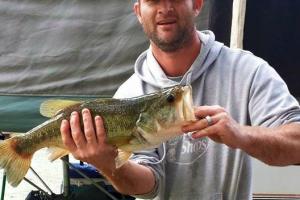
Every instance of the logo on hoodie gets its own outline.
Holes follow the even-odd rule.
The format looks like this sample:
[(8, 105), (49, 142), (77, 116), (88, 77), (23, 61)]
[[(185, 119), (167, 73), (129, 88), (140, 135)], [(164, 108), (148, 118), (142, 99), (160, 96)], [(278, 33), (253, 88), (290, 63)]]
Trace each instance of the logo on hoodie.
[(167, 152), (166, 157), (167, 161), (171, 163), (175, 163), (181, 165), (188, 165), (192, 164), (197, 161), (200, 157), (204, 155), (207, 150), (208, 146), (208, 139), (207, 137), (196, 139), (191, 138), (191, 133), (190, 133), (183, 136), (175, 138), (174, 139), (167, 142)]

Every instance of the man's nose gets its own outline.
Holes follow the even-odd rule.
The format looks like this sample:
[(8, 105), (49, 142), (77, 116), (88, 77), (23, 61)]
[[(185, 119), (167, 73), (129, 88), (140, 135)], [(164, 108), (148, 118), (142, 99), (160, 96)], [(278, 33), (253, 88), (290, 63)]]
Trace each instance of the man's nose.
[(161, 14), (168, 14), (174, 11), (174, 5), (173, 0), (162, 0), (160, 4), (158, 13)]

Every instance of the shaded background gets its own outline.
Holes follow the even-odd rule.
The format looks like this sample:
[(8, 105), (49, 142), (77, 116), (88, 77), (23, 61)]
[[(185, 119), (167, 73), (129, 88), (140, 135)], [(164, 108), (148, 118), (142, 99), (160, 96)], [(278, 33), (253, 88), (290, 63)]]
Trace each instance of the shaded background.
[(280, 1), (282, 0), (247, 0), (247, 6), (245, 24), (245, 31), (244, 48), (251, 51), (268, 61), (277, 71), (287, 83), (292, 94), (299, 98), (300, 96), (300, 58), (299, 54), (300, 38), (300, 1), (288, 0)]

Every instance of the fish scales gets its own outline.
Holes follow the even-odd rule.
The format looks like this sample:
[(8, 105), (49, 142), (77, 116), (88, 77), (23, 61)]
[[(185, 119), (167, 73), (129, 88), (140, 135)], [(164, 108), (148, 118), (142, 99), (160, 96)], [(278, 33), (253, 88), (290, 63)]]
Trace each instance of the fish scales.
[(60, 129), (59, 129), (61, 121), (64, 120), (63, 115), (59, 115), (52, 119), (51, 119), (45, 122), (31, 130), (22, 136), (16, 136), (16, 139), (18, 139), (18, 144), (16, 147), (16, 151), (20, 153), (20, 154), (27, 153), (33, 153), (37, 150), (43, 147), (55, 146), (59, 147), (63, 147), (63, 145), (60, 136)]

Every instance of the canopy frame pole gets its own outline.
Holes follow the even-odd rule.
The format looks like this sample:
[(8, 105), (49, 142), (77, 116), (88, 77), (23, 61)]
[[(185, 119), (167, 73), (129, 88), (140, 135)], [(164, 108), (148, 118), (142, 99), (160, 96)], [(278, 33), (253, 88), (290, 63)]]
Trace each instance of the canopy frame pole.
[(230, 47), (235, 48), (239, 48), (243, 49), (244, 29), (246, 12), (246, 8), (247, 0), (233, 0), (232, 17), (231, 34), (230, 43)]

